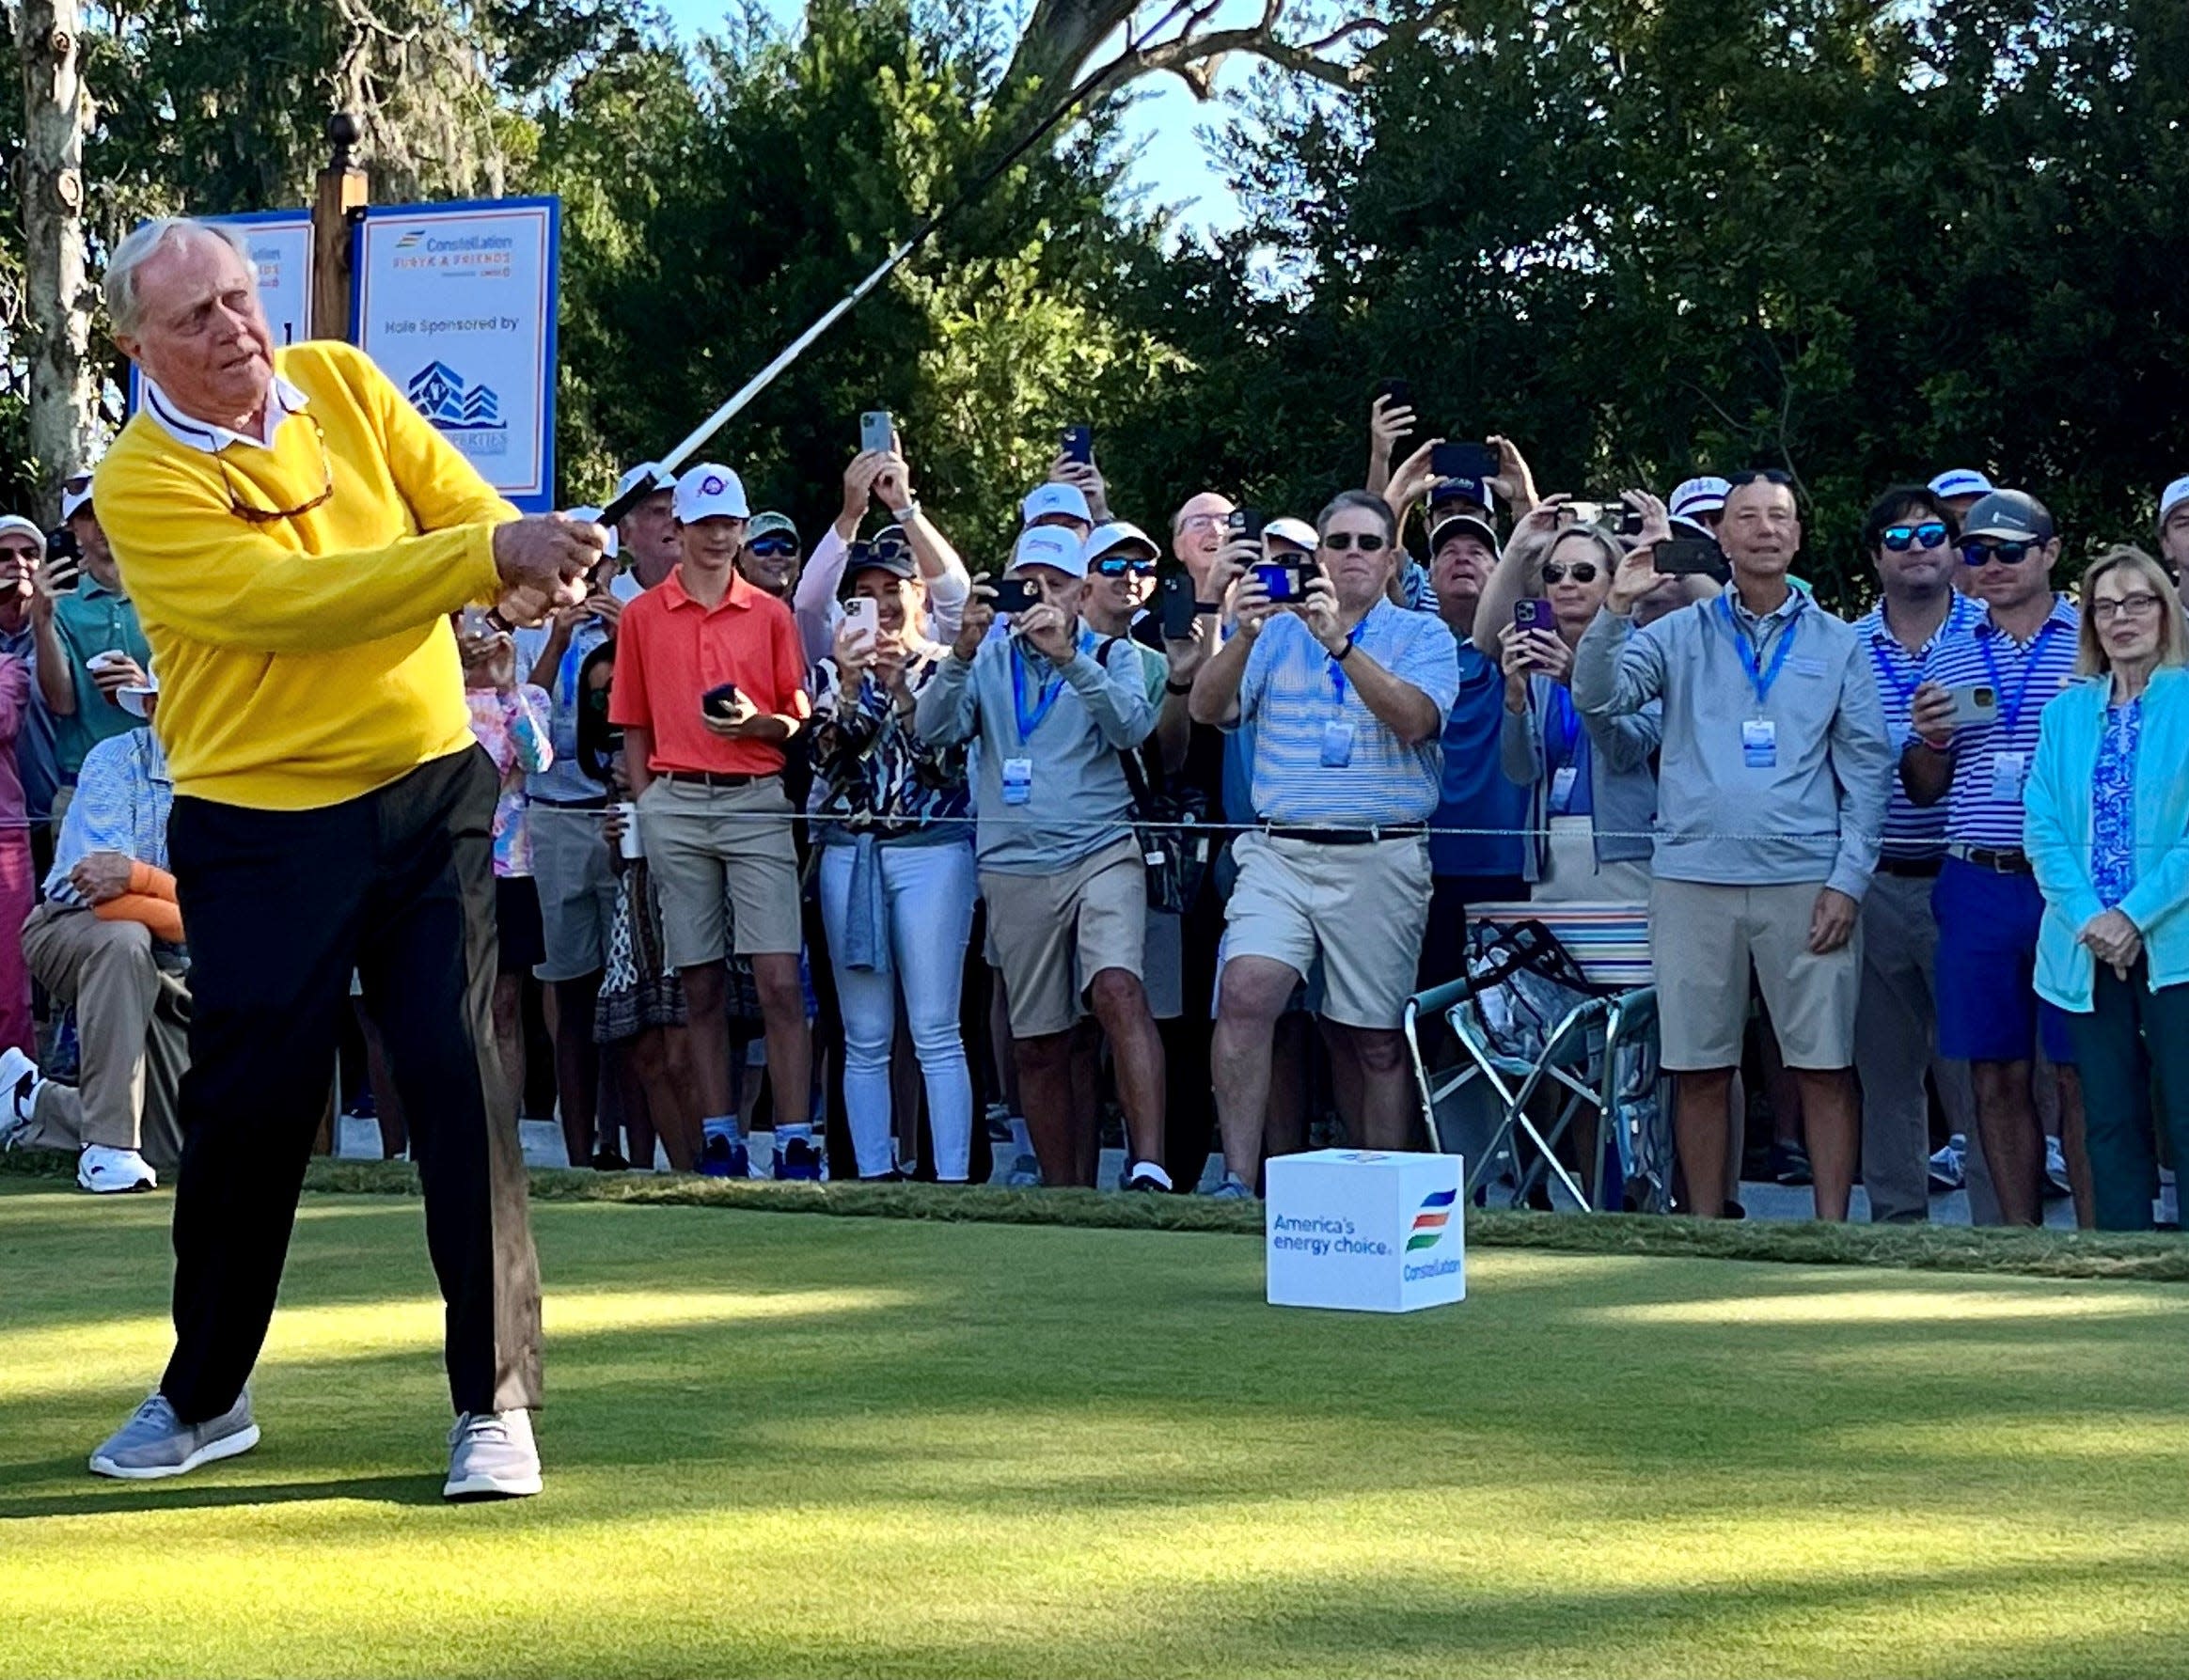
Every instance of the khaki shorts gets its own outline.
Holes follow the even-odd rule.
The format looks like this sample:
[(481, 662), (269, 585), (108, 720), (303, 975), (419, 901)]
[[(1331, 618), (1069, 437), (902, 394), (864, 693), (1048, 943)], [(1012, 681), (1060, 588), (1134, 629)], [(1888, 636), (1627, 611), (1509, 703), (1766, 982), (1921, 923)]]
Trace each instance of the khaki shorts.
[(1426, 839), (1416, 835), (1357, 845), (1334, 845), (1247, 833), (1233, 842), (1238, 872), (1229, 903), (1220, 961), (1252, 954), (1283, 963), (1305, 980), (1321, 956), (1324, 984), (1321, 1016), (1338, 1025), (1394, 1030), (1402, 1027), (1405, 1002), (1412, 993), (1432, 887)]
[(1142, 979), (1146, 915), (1145, 866), (1138, 845), (1126, 839), (1075, 865), (1047, 876), (980, 872), (980, 885), (987, 908), (988, 950), (1007, 987), (1010, 1025), (1015, 1037), (1040, 1037), (1069, 1030), (1081, 1013), (1082, 975), (1089, 985), (1103, 969), (1117, 968)]
[(1826, 1072), (1850, 1066), (1862, 968), (1862, 936), (1859, 919), (1850, 943), (1829, 955), (1816, 956), (1807, 950), (1808, 931), (1821, 883), (1741, 887), (1659, 879), (1653, 885), (1650, 906), (1651, 951), (1659, 1000), (1662, 1067), (1669, 1071), (1699, 1072), (1739, 1066), (1749, 1004), (1751, 965), (1760, 986), (1787, 1067)]
[[(1183, 919), (1178, 914), (1149, 907), (1144, 923), (1142, 968), (1143, 986), (1151, 1017), (1159, 1022), (1183, 1016)], [(1077, 976), (1079, 993), (1083, 996), (1093, 976), (1081, 970)]]
[(800, 887), (790, 806), (779, 777), (772, 777), (734, 789), (655, 778), (637, 802), (641, 843), (661, 910), (666, 961), (676, 969), (720, 961), (730, 952), (733, 921), (735, 955), (797, 954), (801, 948)]
[(605, 834), (604, 809), (547, 805), (534, 802), (528, 813), (545, 950), (534, 975), (545, 983), (574, 981), (603, 970), (619, 898), (619, 886)]

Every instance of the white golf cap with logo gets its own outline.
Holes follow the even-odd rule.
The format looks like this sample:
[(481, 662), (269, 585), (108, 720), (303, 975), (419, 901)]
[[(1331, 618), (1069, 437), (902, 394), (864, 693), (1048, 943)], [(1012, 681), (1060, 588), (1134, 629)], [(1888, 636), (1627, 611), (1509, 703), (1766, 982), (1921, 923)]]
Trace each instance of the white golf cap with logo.
[(2171, 511), (2177, 507), (2189, 500), (2189, 475), (2176, 479), (2166, 485), (2160, 495), (2157, 518), (2159, 524), (2163, 525)]
[(748, 519), (749, 509), (740, 479), (729, 467), (717, 463), (701, 463), (688, 470), (676, 482), (674, 494), (674, 513), (680, 524), (688, 525), (714, 518)]
[(1932, 495), (1944, 498), (1989, 495), (1996, 489), (1983, 472), (1970, 468), (1958, 468), (1941, 473), (1929, 482), (1928, 488)]
[(1036, 520), (1046, 517), (1067, 517), (1092, 526), (1093, 516), (1084, 494), (1076, 486), (1060, 482), (1049, 482), (1038, 487), (1025, 498), (1022, 507), (1022, 522), (1031, 527)]
[(1017, 540), (1008, 572), (1015, 573), (1032, 565), (1046, 567), (1077, 578), (1084, 578), (1086, 574), (1086, 553), (1080, 542), (1070, 532), (1055, 526), (1039, 526), (1024, 530)]
[(1304, 520), (1289, 516), (1268, 521), (1263, 532), (1266, 538), (1274, 538), (1292, 544), (1309, 553), (1315, 552), (1319, 546), (1319, 539), (1314, 526)]
[(1144, 559), (1159, 559), (1160, 550), (1147, 533), (1128, 522), (1119, 521), (1098, 526), (1090, 533), (1083, 546), (1083, 557), (1086, 568), (1091, 571), (1094, 563), (1111, 554), (1127, 551)]
[(1721, 477), (1703, 475), (1683, 481), (1674, 490), (1667, 505), (1668, 515), (1693, 521), (1700, 515), (1722, 510), (1730, 488), (1728, 481)]

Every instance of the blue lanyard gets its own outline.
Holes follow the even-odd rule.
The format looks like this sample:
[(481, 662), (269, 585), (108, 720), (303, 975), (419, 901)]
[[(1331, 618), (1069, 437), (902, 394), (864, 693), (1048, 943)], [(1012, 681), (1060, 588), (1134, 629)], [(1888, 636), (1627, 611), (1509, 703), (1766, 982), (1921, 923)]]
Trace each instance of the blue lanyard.
[[(1028, 663), (1015, 640), (1010, 649), (1016, 721), (1020, 744), (1025, 745), (1049, 714), (1061, 696), (1063, 681), (1062, 670), (1053, 667), (1042, 683), (1030, 711), (1027, 695)], [(1082, 627), (1077, 646), (1079, 652), (1086, 648), (1090, 634)]]
[(1891, 690), (1897, 699), (1899, 715), (1905, 715), (1911, 707), (1913, 695), (1922, 683), (1922, 666), (1918, 660), (1914, 674), (1903, 683), (1895, 669), (1891, 657), (1882, 650), (1873, 638), (1870, 651), (1873, 664), (1882, 684)]
[(1799, 630), (1800, 608), (1787, 622), (1772, 651), (1768, 666), (1759, 666), (1756, 651), (1737, 624), (1728, 597), (1721, 595), (1718, 600), (1719, 613), (1734, 641), (1744, 670), (1755, 692), (1759, 711), (1766, 705), (1769, 694), (1784, 667)]
[(1547, 756), (1553, 770), (1574, 761), (1582, 727), (1581, 720), (1567, 689), (1553, 683), (1547, 708), (1545, 725)]
[(1999, 718), (2007, 737), (2014, 734), (2030, 685), (2047, 641), (2058, 625), (2058, 620), (2048, 618), (2034, 637), (2024, 659), (2020, 680), (2009, 701), (1995, 653), (1994, 642), (2006, 632), (1994, 629), (1993, 634), (1977, 637), (1992, 684), (2000, 698)]

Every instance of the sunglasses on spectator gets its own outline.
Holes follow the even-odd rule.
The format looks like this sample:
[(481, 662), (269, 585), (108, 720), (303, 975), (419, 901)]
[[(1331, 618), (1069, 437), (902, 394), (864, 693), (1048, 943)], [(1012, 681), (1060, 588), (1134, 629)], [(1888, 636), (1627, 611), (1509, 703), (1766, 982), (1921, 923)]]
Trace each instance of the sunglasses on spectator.
[(1388, 546), (1388, 540), (1380, 533), (1357, 533), (1338, 531), (1325, 534), (1321, 539), (1322, 544), (1334, 552), (1344, 552), (1356, 549), (1364, 554), (1378, 553)]
[(323, 430), (314, 418), (312, 424), (323, 463), (323, 486), (318, 494), (292, 508), (262, 508), (246, 502), (223, 453), (216, 455), (229, 495), (232, 513), (254, 526), (300, 517), (330, 500), (334, 490), (331, 458), (326, 446)]
[(1967, 566), (1978, 568), (1995, 561), (2007, 565), (2018, 564), (2042, 544), (2030, 542), (1973, 542), (1961, 545), (1961, 557)]
[(1542, 578), (1547, 585), (1554, 585), (1569, 577), (1578, 584), (1586, 585), (1595, 582), (1599, 575), (1599, 570), (1596, 563), (1589, 561), (1582, 561), (1567, 565), (1551, 563), (1542, 567)]
[(1914, 546), (1927, 550), (1935, 549), (1946, 542), (1947, 530), (1944, 522), (1929, 521), (1914, 526), (1902, 525), (1886, 527), (1882, 535), (1882, 545), (1890, 552), (1902, 553)]
[(748, 550), (758, 557), (779, 557), (797, 555), (799, 551), (798, 543), (786, 538), (769, 537), (749, 542)]
[(2091, 604), (2090, 615), (2094, 621), (2103, 623), (2121, 618), (2140, 620), (2154, 616), (2162, 606), (2162, 597), (2147, 591), (2127, 594), (2118, 599), (2100, 598)]
[(1106, 578), (1152, 575), (1157, 570), (1157, 560), (1135, 557), (1111, 556), (1102, 557), (1095, 562), (1093, 569), (1096, 574)]

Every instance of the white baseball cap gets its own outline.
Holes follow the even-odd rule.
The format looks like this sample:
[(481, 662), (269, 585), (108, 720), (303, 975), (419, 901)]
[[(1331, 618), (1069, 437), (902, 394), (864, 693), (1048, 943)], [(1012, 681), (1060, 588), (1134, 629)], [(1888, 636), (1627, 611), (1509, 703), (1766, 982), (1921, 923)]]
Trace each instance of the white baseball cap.
[(124, 685), (116, 691), (116, 702), (127, 713), (140, 719), (147, 718), (146, 700), (160, 691), (160, 684), (156, 670), (148, 663), (146, 669), (146, 683), (142, 685)]
[(1273, 537), (1291, 543), (1310, 553), (1315, 552), (1319, 545), (1319, 539), (1314, 526), (1304, 520), (1292, 517), (1284, 517), (1267, 522), (1264, 530), (1265, 538)]
[(1097, 526), (1088, 537), (1081, 548), (1085, 569), (1091, 571), (1095, 562), (1109, 555), (1124, 550), (1135, 551), (1141, 557), (1151, 560), (1159, 558), (1160, 551), (1152, 538), (1138, 526), (1126, 522), (1119, 521)]
[(716, 463), (702, 463), (688, 470), (676, 481), (674, 493), (674, 514), (680, 524), (692, 524), (711, 518), (749, 518), (749, 509), (742, 483), (736, 474), (726, 466)]
[[(567, 510), (567, 517), (576, 521), (598, 525), (602, 524), (604, 510), (598, 507), (581, 506)], [(616, 557), (620, 550), (620, 540), (617, 530), (612, 526), (606, 526), (606, 539), (605, 553), (607, 557)]]
[(2189, 501), (2189, 475), (2175, 479), (2165, 486), (2159, 498), (2158, 522), (2162, 525), (2174, 508), (2185, 501)]
[(60, 507), (61, 522), (66, 524), (80, 510), (91, 505), (93, 499), (91, 476), (87, 472), (64, 482)]
[(1703, 475), (1682, 481), (1674, 491), (1667, 504), (1670, 516), (1693, 520), (1703, 514), (1722, 510), (1730, 488), (1728, 481), (1721, 477)]
[(1038, 487), (1025, 498), (1022, 504), (1022, 523), (1030, 527), (1040, 518), (1063, 516), (1092, 526), (1093, 516), (1084, 494), (1076, 486), (1061, 482), (1048, 482)]
[(1930, 480), (1928, 487), (1931, 494), (1942, 498), (1988, 495), (1996, 488), (1983, 472), (1971, 468), (1960, 468), (1945, 471)]
[(1015, 573), (1028, 566), (1046, 566), (1078, 579), (1086, 576), (1086, 553), (1079, 540), (1070, 532), (1055, 526), (1039, 526), (1024, 530), (1017, 540), (1008, 572)]
[(641, 482), (654, 482), (658, 489), (669, 489), (674, 484), (658, 463), (647, 460), (625, 470), (618, 479), (615, 494), (611, 500), (619, 499)]
[(47, 533), (33, 521), (21, 515), (8, 514), (0, 516), (0, 535), (14, 533), (27, 536), (35, 542), (43, 554), (47, 541)]

